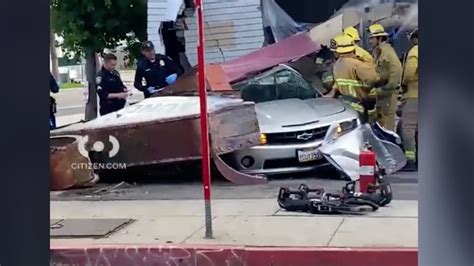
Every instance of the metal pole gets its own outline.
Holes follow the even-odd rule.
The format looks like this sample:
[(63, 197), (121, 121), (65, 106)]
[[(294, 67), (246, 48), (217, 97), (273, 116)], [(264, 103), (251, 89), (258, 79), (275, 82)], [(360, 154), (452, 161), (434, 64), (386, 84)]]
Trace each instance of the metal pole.
[(205, 238), (213, 238), (212, 225), (211, 202), (211, 186), (210, 163), (209, 144), (208, 127), (207, 104), (207, 100), (205, 72), (204, 46), (205, 44), (204, 40), (203, 9), (202, 0), (195, 0), (197, 12), (198, 34), (197, 59), (198, 59), (198, 79), (200, 102), (201, 147), (202, 155), (202, 173), (204, 194), (205, 212)]

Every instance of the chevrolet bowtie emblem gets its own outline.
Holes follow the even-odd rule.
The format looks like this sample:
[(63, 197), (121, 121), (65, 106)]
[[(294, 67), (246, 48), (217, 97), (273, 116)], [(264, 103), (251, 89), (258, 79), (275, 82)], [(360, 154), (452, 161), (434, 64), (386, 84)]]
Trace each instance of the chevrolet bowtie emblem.
[(299, 140), (308, 140), (312, 138), (313, 136), (313, 134), (311, 133), (304, 133), (297, 136), (298, 141)]

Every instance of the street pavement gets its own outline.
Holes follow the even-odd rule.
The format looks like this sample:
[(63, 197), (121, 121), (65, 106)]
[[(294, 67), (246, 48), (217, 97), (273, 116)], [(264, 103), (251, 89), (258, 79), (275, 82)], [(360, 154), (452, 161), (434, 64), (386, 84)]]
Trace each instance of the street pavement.
[[(78, 200), (82, 201), (135, 200), (185, 200), (201, 199), (203, 195), (202, 185), (198, 175), (192, 178), (169, 179), (164, 180), (157, 178), (155, 180), (135, 178), (132, 180), (118, 179), (113, 182), (109, 180), (105, 183), (99, 183), (95, 186), (91, 188), (75, 189), (57, 192), (51, 192), (51, 200), (66, 201), (73, 201)], [(297, 188), (300, 184), (304, 183), (311, 187), (322, 187), (329, 191), (340, 191), (347, 181), (324, 178), (324, 175), (330, 176), (331, 172), (326, 173), (307, 173), (306, 175), (295, 177), (290, 175), (277, 178), (271, 178), (267, 184), (238, 186), (223, 180), (215, 180), (212, 184), (212, 196), (216, 199), (275, 199), (280, 186), (287, 186), (291, 188)], [(398, 173), (387, 178), (391, 183), (395, 200), (418, 200), (417, 188), (418, 182), (418, 177), (417, 173)]]

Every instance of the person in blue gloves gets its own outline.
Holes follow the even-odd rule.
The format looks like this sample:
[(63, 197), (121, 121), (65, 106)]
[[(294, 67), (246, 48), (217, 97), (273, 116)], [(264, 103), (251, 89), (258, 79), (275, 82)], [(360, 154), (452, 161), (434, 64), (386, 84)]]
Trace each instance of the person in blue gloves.
[(178, 77), (178, 76), (182, 74), (180, 68), (168, 57), (164, 55), (156, 53), (152, 41), (146, 41), (142, 44), (141, 51), (144, 57), (138, 61), (134, 82), (134, 87), (143, 92), (146, 99), (153, 94), (174, 83)]

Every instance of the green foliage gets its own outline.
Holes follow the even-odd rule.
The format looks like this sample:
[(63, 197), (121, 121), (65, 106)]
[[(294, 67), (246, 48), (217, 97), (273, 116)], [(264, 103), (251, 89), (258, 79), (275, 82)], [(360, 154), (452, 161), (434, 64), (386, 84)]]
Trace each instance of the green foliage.
[(65, 57), (58, 58), (58, 66), (65, 66), (78, 65), (82, 62), (77, 58), (73, 57), (74, 58), (68, 58), (67, 56), (63, 56)]
[[(117, 46), (119, 41), (135, 39), (145, 40), (146, 36), (146, 23), (147, 17), (146, 6), (147, 0), (52, 0), (51, 6), (51, 24), (53, 31), (64, 39), (62, 44), (62, 48), (80, 55), (87, 51), (100, 53), (105, 48), (113, 48)], [(134, 32), (135, 37), (126, 37), (129, 32)]]
[(79, 83), (73, 83), (67, 82), (69, 83), (64, 83), (60, 84), (60, 88), (61, 90), (68, 89), (84, 88), (85, 86), (83, 84)]
[(133, 67), (136, 62), (140, 58), (141, 54), (141, 42), (137, 40), (130, 40), (129, 42), (128, 40), (126, 51), (128, 52), (129, 64), (127, 67)]

